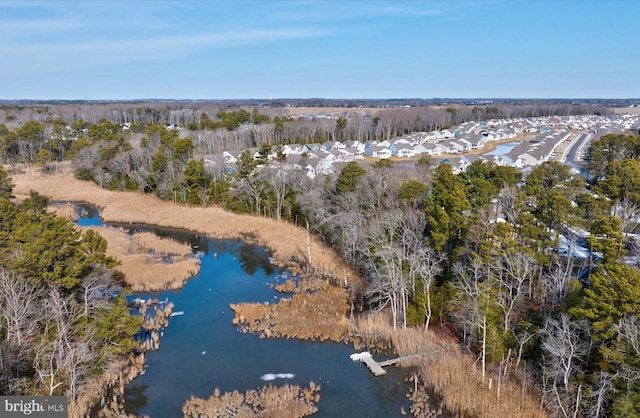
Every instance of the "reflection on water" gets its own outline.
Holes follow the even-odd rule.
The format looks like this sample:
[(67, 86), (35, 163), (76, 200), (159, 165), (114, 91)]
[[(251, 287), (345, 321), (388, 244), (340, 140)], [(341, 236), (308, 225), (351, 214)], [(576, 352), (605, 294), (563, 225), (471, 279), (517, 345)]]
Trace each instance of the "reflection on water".
[[(399, 417), (401, 408), (408, 410), (408, 402), (405, 396), (408, 390), (400, 369), (388, 366), (386, 376), (374, 378), (365, 366), (351, 361), (349, 357), (355, 350), (351, 345), (331, 342), (305, 342), (281, 339), (260, 339), (257, 335), (240, 333), (232, 324), (233, 313), (229, 308), (230, 303), (249, 302), (275, 303), (281, 297), (266, 284), (276, 282), (284, 272), (269, 263), (269, 250), (233, 240), (210, 240), (184, 231), (144, 227), (136, 227), (132, 229), (150, 231), (189, 243), (201, 257), (201, 271), (180, 290), (146, 294), (135, 294), (134, 297), (168, 299), (175, 304), (175, 311), (184, 311), (184, 315), (173, 317), (160, 342), (160, 350), (146, 353), (146, 372), (125, 387), (125, 410), (129, 413), (159, 417), (182, 417), (182, 405), (192, 395), (208, 399), (217, 386), (222, 392), (237, 390), (241, 392), (262, 387), (266, 384), (281, 385), (287, 383), (307, 386), (311, 380), (321, 386), (318, 417)], [(295, 375), (290, 378), (266, 382), (260, 379), (267, 374)]]
[(94, 206), (90, 205), (76, 205), (76, 214), (78, 219), (77, 224), (80, 226), (101, 226), (102, 222), (99, 217), (99, 213), (98, 209)]

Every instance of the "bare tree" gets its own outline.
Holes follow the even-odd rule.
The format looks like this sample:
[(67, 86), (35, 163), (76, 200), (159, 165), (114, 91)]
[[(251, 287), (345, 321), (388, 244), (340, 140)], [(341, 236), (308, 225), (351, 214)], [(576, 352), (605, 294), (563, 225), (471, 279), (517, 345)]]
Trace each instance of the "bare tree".
[(37, 334), (40, 325), (39, 322), (42, 318), (40, 303), (39, 301), (43, 294), (42, 289), (23, 277), (7, 273), (4, 269), (0, 269), (0, 320), (5, 326), (7, 340), (16, 346), (20, 347), (28, 343)]
[(501, 216), (507, 221), (512, 224), (516, 222), (518, 211), (516, 206), (518, 191), (516, 187), (507, 187), (503, 187), (497, 199), (497, 216)]
[(486, 281), (487, 274), (485, 265), (476, 257), (471, 257), (467, 260), (462, 260), (453, 265), (453, 287), (457, 291), (452, 304), (454, 307), (453, 314), (458, 323), (462, 324), (464, 333), (464, 339), (468, 346), (479, 340), (479, 331), (483, 329), (483, 318), (486, 314), (485, 309), (483, 305), (486, 293), (489, 291)]
[(420, 282), (422, 290), (422, 294), (423, 308), (425, 312), (425, 323), (424, 330), (428, 332), (428, 329), (432, 314), (431, 296), (433, 283), (442, 271), (442, 264), (446, 259), (446, 255), (437, 251), (431, 247), (424, 244), (422, 239), (414, 243), (414, 247), (410, 248), (406, 255), (411, 284), (414, 289), (416, 286), (416, 276)]
[(370, 244), (365, 246), (363, 253), (366, 263), (365, 267), (371, 280), (367, 294), (378, 311), (387, 306), (391, 308), (393, 326), (396, 330), (399, 322), (401, 322), (402, 328), (406, 327), (406, 318), (407, 294), (410, 290), (409, 281), (403, 270), (405, 255), (401, 243), (396, 240), (396, 234), (401, 214), (399, 211), (390, 211), (380, 215), (375, 227), (371, 225), (367, 239)]
[(493, 275), (496, 279), (500, 289), (496, 303), (502, 309), (504, 316), (504, 334), (506, 335), (511, 328), (511, 317), (521, 298), (526, 291), (528, 283), (532, 280), (533, 273), (537, 269), (537, 265), (532, 256), (521, 252), (510, 253), (505, 251), (492, 265)]
[(121, 290), (120, 286), (113, 280), (109, 271), (100, 268), (95, 270), (89, 275), (82, 279), (81, 286), (83, 290), (83, 316), (88, 317), (95, 308), (105, 307), (108, 303), (110, 292)]
[(614, 325), (616, 331), (629, 345), (635, 352), (636, 356), (640, 357), (640, 322), (635, 315), (626, 315), (619, 320), (618, 324)]
[[(543, 307), (548, 315), (554, 310), (556, 306), (564, 300), (569, 290), (569, 284), (574, 277), (573, 266), (574, 268), (574, 257), (570, 256), (566, 257), (560, 257), (556, 256), (551, 259), (551, 265), (540, 277), (542, 288)], [(572, 254), (572, 249), (573, 243), (569, 243), (569, 254)]]
[(287, 195), (290, 189), (288, 176), (286, 171), (277, 169), (277, 168), (268, 167), (261, 171), (260, 177), (269, 185), (269, 190), (273, 193), (275, 200), (275, 216), (276, 220), (280, 221)]
[(540, 334), (542, 345), (544, 351), (543, 378), (547, 387), (544, 399), (549, 395), (551, 397), (547, 401), (552, 408), (558, 410), (566, 417), (578, 415), (582, 388), (580, 384), (576, 384), (574, 377), (580, 371), (580, 367), (585, 361), (591, 349), (591, 339), (587, 332), (588, 328), (586, 321), (572, 322), (568, 315), (563, 312), (558, 319), (548, 318)]
[(605, 404), (607, 395), (613, 387), (613, 381), (617, 378), (617, 374), (611, 374), (607, 372), (598, 373), (593, 386), (592, 405), (589, 412), (589, 416), (593, 418), (605, 417)]
[(637, 228), (640, 215), (640, 208), (637, 203), (633, 201), (626, 196), (625, 196), (619, 201), (615, 202), (612, 208), (612, 215), (619, 217), (622, 221), (622, 231), (626, 233), (632, 233)]
[(38, 334), (45, 319), (44, 313), (41, 307), (40, 299), (43, 293), (41, 288), (21, 276), (17, 276), (7, 273), (4, 269), (0, 269), (0, 330), (3, 330), (4, 337), (0, 342), (0, 391), (8, 394), (13, 392), (14, 388), (21, 380), (22, 372), (30, 368), (29, 362), (34, 349), (33, 340)]

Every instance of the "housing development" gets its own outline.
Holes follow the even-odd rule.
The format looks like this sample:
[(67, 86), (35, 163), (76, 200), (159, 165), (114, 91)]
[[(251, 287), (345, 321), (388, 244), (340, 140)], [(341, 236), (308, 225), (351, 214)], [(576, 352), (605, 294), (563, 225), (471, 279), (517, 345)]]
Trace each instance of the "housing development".
[[(287, 157), (285, 162), (278, 165), (283, 169), (304, 169), (309, 176), (336, 173), (348, 162), (367, 158), (384, 159), (395, 157), (406, 158), (429, 156), (437, 163), (450, 163), (454, 173), (463, 172), (475, 160), (492, 162), (500, 166), (514, 167), (523, 172), (546, 161), (559, 161), (579, 170), (590, 141), (607, 134), (616, 134), (640, 129), (640, 115), (623, 114), (605, 117), (593, 115), (538, 117), (467, 122), (447, 129), (428, 132), (416, 132), (391, 139), (366, 141), (351, 140), (320, 143), (294, 144), (283, 145), (280, 151)], [(234, 166), (242, 149), (234, 152), (226, 151), (219, 155), (205, 157), (205, 163), (219, 167), (221, 160), (229, 167)], [(512, 144), (505, 149), (483, 153), (484, 148), (506, 140)], [(269, 157), (276, 158), (275, 149)]]

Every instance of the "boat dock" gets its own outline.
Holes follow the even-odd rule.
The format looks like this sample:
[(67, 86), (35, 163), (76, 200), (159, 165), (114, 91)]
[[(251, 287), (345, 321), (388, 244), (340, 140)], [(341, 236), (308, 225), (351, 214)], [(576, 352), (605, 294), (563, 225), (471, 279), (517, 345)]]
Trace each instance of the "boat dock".
[(379, 362), (376, 362), (368, 351), (353, 354), (350, 356), (353, 361), (359, 361), (365, 364), (374, 376), (378, 377), (386, 374), (386, 371), (382, 368), (390, 365), (404, 361), (448, 350), (459, 345), (457, 344), (453, 344), (429, 350), (400, 357)]
[(364, 363), (375, 377), (381, 376), (386, 374), (386, 371), (382, 368), (380, 364), (376, 362), (373, 358), (369, 356), (362, 359), (360, 361)]

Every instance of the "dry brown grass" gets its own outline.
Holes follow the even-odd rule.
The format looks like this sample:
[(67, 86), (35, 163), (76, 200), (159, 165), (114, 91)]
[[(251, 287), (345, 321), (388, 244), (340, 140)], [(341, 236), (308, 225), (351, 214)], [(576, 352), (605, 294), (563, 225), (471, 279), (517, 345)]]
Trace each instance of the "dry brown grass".
[[(513, 370), (514, 366), (513, 362), (507, 363), (507, 373), (500, 373), (499, 367), (488, 371), (483, 382), (481, 366), (473, 355), (459, 347), (403, 362), (402, 366), (417, 366), (419, 371), (418, 379), (440, 396), (444, 407), (458, 416), (472, 416), (492, 418), (536, 418), (548, 417), (547, 413), (540, 408), (539, 397), (532, 382), (526, 383), (521, 370)], [(358, 324), (358, 332), (367, 335), (374, 335), (391, 341), (396, 353), (401, 356), (443, 347), (457, 342), (455, 338), (439, 327), (433, 327), (426, 333), (421, 329), (412, 328), (394, 331), (390, 325), (390, 319), (384, 315), (361, 319)]]
[(283, 298), (276, 304), (249, 303), (233, 304), (229, 307), (235, 312), (234, 324), (240, 325), (242, 331), (260, 333), (261, 337), (272, 338), (281, 337), (314, 340), (326, 340), (341, 341), (346, 337), (350, 328), (350, 324), (346, 317), (348, 306), (348, 298), (343, 289), (316, 278), (304, 279), (291, 298)]
[[(124, 230), (107, 227), (84, 227), (97, 231), (107, 242), (107, 256), (112, 256), (123, 263), (114, 269), (122, 274), (124, 281), (135, 291), (148, 291), (180, 288), (185, 282), (199, 271), (199, 260), (191, 256), (191, 249), (188, 244), (184, 244), (165, 238), (160, 238), (149, 232), (130, 235)], [(170, 263), (166, 262), (170, 259)]]
[(73, 222), (77, 221), (78, 218), (74, 204), (64, 203), (61, 204), (50, 205), (46, 208), (48, 212), (54, 213), (58, 216), (63, 217)]
[[(234, 214), (217, 207), (187, 207), (162, 200), (152, 195), (133, 192), (118, 192), (105, 190), (90, 182), (75, 179), (69, 166), (65, 164), (50, 174), (46, 174), (35, 168), (25, 168), (20, 171), (9, 171), (15, 185), (14, 192), (17, 198), (27, 196), (30, 190), (34, 190), (56, 201), (79, 202), (88, 202), (100, 208), (100, 215), (107, 222), (130, 223), (182, 228), (208, 235), (215, 238), (243, 238), (251, 235), (257, 244), (269, 247), (274, 253), (275, 257), (287, 263), (291, 261), (307, 262), (307, 240), (305, 232), (297, 226), (267, 218)], [(328, 273), (353, 286), (360, 286), (360, 279), (332, 249), (325, 245), (315, 237), (311, 238), (312, 265), (318, 270)]]
[(311, 415), (318, 411), (316, 405), (320, 398), (320, 387), (311, 382), (308, 388), (301, 388), (296, 385), (286, 385), (279, 387), (268, 385), (258, 390), (250, 390), (243, 394), (237, 391), (221, 394), (217, 388), (212, 396), (207, 399), (197, 398), (193, 396), (183, 404), (183, 417), (251, 418), (255, 417), (274, 418), (296, 418)]

